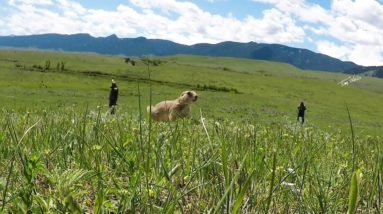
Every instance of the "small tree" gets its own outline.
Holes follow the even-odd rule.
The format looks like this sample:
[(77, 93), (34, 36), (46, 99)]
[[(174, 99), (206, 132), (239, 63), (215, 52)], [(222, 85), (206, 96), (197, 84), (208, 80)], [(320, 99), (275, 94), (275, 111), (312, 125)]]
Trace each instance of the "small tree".
[(50, 60), (46, 60), (44, 70), (50, 70), (51, 63)]
[(124, 58), (125, 63), (129, 64), (129, 63), (133, 66), (135, 66), (135, 61), (129, 58)]
[(61, 70), (64, 71), (65, 69), (65, 62), (61, 61)]

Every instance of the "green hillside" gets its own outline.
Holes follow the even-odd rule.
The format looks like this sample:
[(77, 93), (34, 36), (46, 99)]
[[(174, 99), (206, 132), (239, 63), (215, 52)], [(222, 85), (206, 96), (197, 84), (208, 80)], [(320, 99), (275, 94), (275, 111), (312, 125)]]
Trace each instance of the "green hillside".
[[(348, 121), (346, 109), (346, 105), (349, 107), (354, 124), (357, 130), (375, 133), (381, 131), (382, 123), (378, 118), (383, 118), (382, 100), (383, 80), (366, 77), (348, 87), (340, 87), (335, 83), (347, 77), (346, 75), (314, 71), (304, 71), (287, 64), (263, 61), (228, 58), (223, 58), (179, 55), (159, 58), (152, 57), (148, 60), (159, 61), (148, 67), (140, 58), (131, 58), (136, 62), (135, 66), (125, 63), (123, 57), (82, 54), (33, 51), (3, 50), (0, 53), (0, 100), (4, 107), (15, 109), (27, 109), (31, 110), (52, 109), (75, 105), (80, 108), (94, 108), (98, 105), (105, 106), (107, 102), (108, 92), (111, 79), (116, 79), (120, 88), (119, 111), (126, 111), (134, 114), (138, 114), (138, 83), (140, 83), (140, 92), (143, 110), (149, 103), (149, 83), (151, 84), (153, 103), (166, 99), (175, 99), (182, 91), (191, 89), (196, 90), (200, 95), (200, 99), (194, 107), (194, 113), (197, 118), (200, 110), (209, 118), (244, 120), (252, 119), (262, 123), (271, 123), (283, 120), (295, 121), (296, 107), (303, 100), (307, 106), (307, 123), (324, 128), (333, 127), (347, 127)], [(57, 70), (57, 63), (64, 62), (64, 70)], [(50, 69), (44, 69), (48, 60), (50, 64)], [(44, 68), (39, 70), (38, 65)], [(149, 70), (151, 75), (149, 82)]]
[[(366, 78), (347, 87), (340, 87), (337, 83), (347, 75), (300, 70), (290, 65), (261, 61), (189, 56), (152, 57), (148, 59), (130, 58), (136, 65), (128, 64), (123, 57), (33, 51), (1, 50), (0, 55), (0, 174), (0, 213), (375, 213), (381, 213), (383, 205), (383, 189), (381, 179), (383, 174), (382, 131), (382, 80)], [(144, 112), (152, 97), (153, 103), (166, 99), (175, 99), (183, 90), (196, 90), (201, 96), (193, 108), (193, 118), (170, 123), (154, 123), (139, 111)], [(116, 116), (108, 114), (107, 99), (112, 77), (118, 82), (120, 94)], [(307, 123), (302, 127), (296, 123), (296, 107), (302, 100), (307, 104)], [(355, 133), (351, 133), (346, 105), (349, 108)]]

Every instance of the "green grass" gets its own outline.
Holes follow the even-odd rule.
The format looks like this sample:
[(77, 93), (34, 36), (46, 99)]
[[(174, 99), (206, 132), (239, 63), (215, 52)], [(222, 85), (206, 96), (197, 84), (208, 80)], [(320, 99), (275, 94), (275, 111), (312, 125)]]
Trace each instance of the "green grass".
[[(157, 66), (150, 66), (151, 76), (150, 81), (147, 67), (140, 59), (134, 58), (137, 66), (127, 65), (121, 57), (33, 51), (1, 50), (0, 58), (0, 162), (0, 213), (80, 213), (84, 212), (107, 213), (198, 213), (202, 212), (223, 213), (308, 213), (382, 212), (382, 183), (383, 163), (381, 134), (382, 128), (382, 79), (365, 78), (349, 87), (341, 87), (336, 84), (346, 75), (301, 70), (286, 64), (241, 59), (186, 56), (151, 58), (162, 62)], [(175, 99), (183, 90), (195, 89), (201, 97), (193, 107), (192, 119), (169, 123), (152, 123), (144, 113), (152, 95), (153, 103), (166, 99)], [(116, 116), (108, 115), (106, 106), (111, 78), (117, 79), (120, 92)], [(296, 107), (302, 99), (308, 107), (306, 123), (303, 127), (296, 123)], [(33, 69), (34, 65), (44, 66), (48, 59), (52, 65), (64, 61), (66, 70), (50, 70)]]
[[(356, 130), (372, 134), (382, 132), (382, 122), (376, 118), (383, 118), (383, 94), (383, 80), (366, 77), (348, 87), (341, 87), (335, 83), (347, 77), (346, 75), (314, 71), (304, 71), (286, 64), (262, 61), (240, 59), (190, 56), (181, 55), (158, 58), (162, 63), (157, 66), (150, 65), (153, 103), (166, 99), (174, 99), (184, 90), (195, 89), (200, 95), (200, 99), (194, 107), (196, 113), (201, 108), (207, 116), (219, 119), (228, 118), (236, 120), (245, 120), (249, 118), (266, 123), (272, 123), (287, 119), (293, 121), (296, 116), (296, 107), (303, 100), (308, 108), (306, 118), (307, 122), (323, 129), (332, 129), (337, 128), (348, 129), (346, 105), (350, 108)], [(116, 79), (120, 89), (119, 108), (137, 112), (138, 100), (137, 83), (141, 86), (143, 109), (149, 104), (149, 94), (148, 68), (139, 58), (131, 58), (136, 61), (136, 66), (126, 64), (122, 57), (33, 51), (3, 50), (0, 53), (0, 101), (8, 108), (17, 109), (21, 108), (44, 109), (75, 105), (80, 106), (89, 106), (106, 105), (111, 78)], [(45, 72), (31, 68), (35, 65), (44, 66), (48, 59), (51, 63), (51, 69)], [(57, 71), (55, 65), (60, 62), (65, 62), (65, 71)], [(228, 89), (228, 93), (222, 89)]]
[(357, 167), (363, 175), (358, 181), (360, 203), (355, 205), (355, 209), (373, 212), (380, 212), (382, 187), (379, 181), (382, 174), (382, 164), (381, 141), (378, 137), (365, 136), (356, 138), (354, 155), (351, 140), (348, 133), (338, 132), (324, 132), (310, 126), (301, 127), (293, 123), (285, 122), (273, 125), (265, 125), (257, 123), (242, 123), (204, 119), (200, 121), (182, 121), (170, 124), (154, 124), (150, 127), (148, 123), (127, 112), (119, 113), (117, 118), (100, 112), (96, 109), (90, 109), (86, 112), (77, 112), (73, 107), (53, 112), (32, 112), (25, 114), (2, 111), (0, 144), (1, 166), (0, 186), (2, 211), (13, 212), (84, 212), (171, 212), (230, 212), (235, 208), (240, 213), (267, 212), (271, 213), (302, 212), (322, 212), (326, 213), (345, 212), (348, 208), (349, 189), (352, 173), (352, 156), (355, 155)]

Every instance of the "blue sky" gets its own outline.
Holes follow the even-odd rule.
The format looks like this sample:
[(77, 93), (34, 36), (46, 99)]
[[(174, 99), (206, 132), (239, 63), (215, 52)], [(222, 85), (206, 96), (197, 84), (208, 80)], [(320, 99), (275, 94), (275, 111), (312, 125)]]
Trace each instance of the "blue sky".
[(24, 35), (48, 33), (61, 33), (65, 34), (82, 33), (88, 33), (94, 36), (107, 36), (115, 33), (120, 38), (144, 36), (148, 38), (155, 38), (166, 39), (185, 44), (192, 44), (204, 42), (215, 43), (226, 41), (270, 43), (277, 43), (301, 48), (305, 48), (344, 60), (348, 60), (364, 65), (383, 65), (383, 8), (383, 0), (212, 0), (44, 0), (0, 0), (0, 35)]

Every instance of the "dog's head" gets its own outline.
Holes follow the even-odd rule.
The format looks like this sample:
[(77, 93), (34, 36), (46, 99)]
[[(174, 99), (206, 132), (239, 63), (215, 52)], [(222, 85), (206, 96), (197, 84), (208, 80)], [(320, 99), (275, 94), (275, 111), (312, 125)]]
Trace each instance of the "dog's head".
[(196, 92), (192, 91), (186, 91), (182, 92), (182, 93), (178, 99), (179, 101), (179, 103), (186, 104), (191, 104), (191, 103), (196, 101), (198, 98), (198, 96)]

